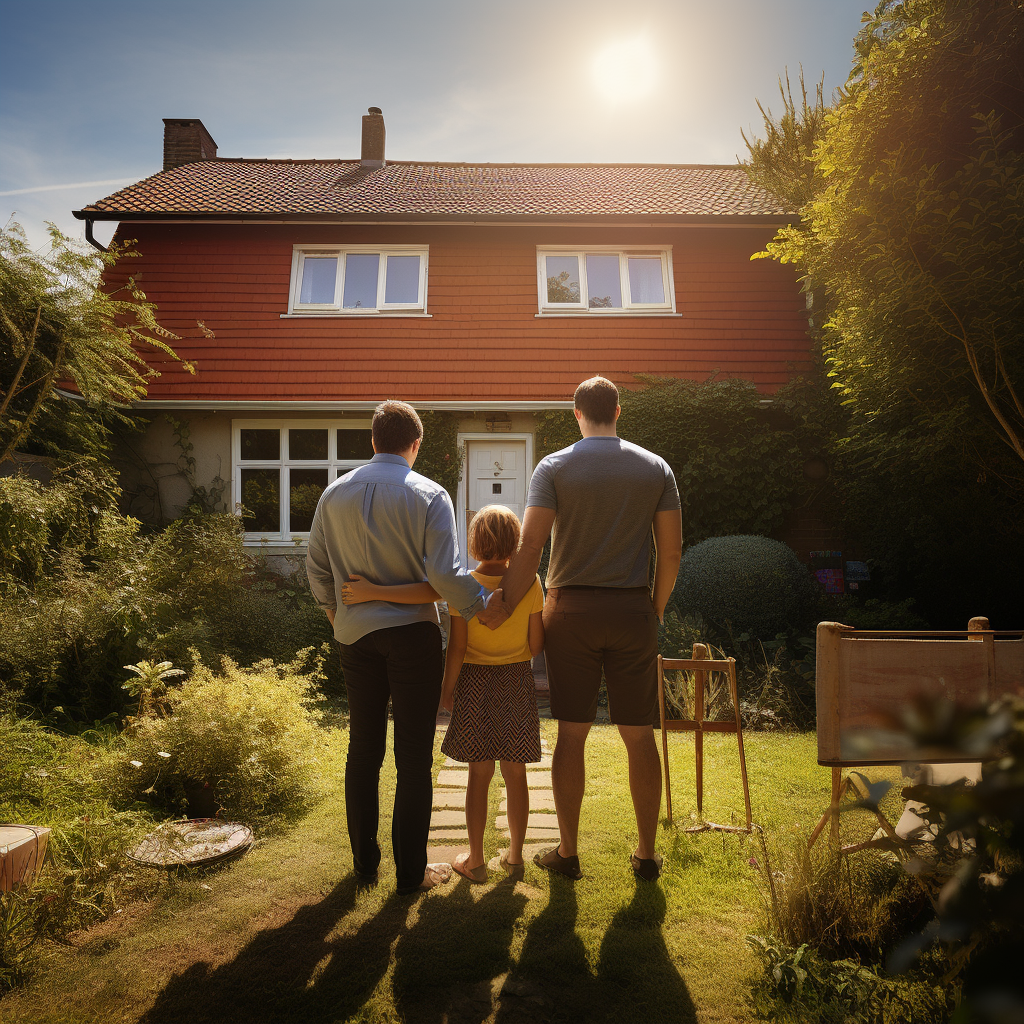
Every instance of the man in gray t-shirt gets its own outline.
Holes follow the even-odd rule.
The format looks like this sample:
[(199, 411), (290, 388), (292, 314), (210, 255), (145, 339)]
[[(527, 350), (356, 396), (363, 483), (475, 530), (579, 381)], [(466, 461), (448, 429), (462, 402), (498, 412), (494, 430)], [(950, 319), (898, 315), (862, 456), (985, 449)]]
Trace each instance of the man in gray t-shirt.
[[(682, 545), (680, 501), (673, 473), (661, 457), (617, 437), (618, 391), (610, 381), (597, 376), (581, 384), (575, 394), (575, 412), (583, 439), (539, 462), (530, 485), (520, 547), (502, 581), (506, 604), (513, 609), (530, 585), (549, 535), (551, 549), (544, 614), (545, 646), (552, 715), (560, 723), (552, 767), (552, 783), (560, 834), (560, 845), (534, 858), (541, 867), (580, 878), (577, 843), (580, 810), (585, 789), (584, 754), (586, 739), (595, 717), (602, 675), (606, 683), (611, 721), (617, 726), (627, 750), (631, 791), (640, 839), (630, 862), (638, 876), (652, 881), (661, 873), (662, 859), (653, 849), (661, 800), (661, 768), (652, 728), (658, 721), (657, 686), (657, 629), (676, 580)], [(657, 556), (653, 595), (649, 583), (652, 532)]]

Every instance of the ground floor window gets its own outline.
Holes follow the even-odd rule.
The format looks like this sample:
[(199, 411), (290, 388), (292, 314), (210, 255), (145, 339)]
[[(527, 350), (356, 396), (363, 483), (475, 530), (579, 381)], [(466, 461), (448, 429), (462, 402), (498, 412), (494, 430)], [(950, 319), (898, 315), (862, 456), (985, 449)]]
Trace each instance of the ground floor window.
[(243, 518), (247, 542), (293, 542), (307, 539), (319, 498), (330, 482), (372, 459), (370, 422), (351, 420), (242, 420), (233, 422), (233, 501)]

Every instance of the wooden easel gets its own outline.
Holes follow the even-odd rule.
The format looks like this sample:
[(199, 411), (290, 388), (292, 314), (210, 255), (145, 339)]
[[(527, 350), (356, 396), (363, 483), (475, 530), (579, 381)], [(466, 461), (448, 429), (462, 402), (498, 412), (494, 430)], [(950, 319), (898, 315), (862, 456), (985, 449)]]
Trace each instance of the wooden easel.
[[(751, 807), (745, 759), (735, 666), (735, 659), (709, 660), (707, 647), (703, 644), (694, 644), (692, 659), (666, 659), (658, 655), (658, 677), (664, 771), (668, 821), (672, 823), (672, 807), (667, 735), (668, 731), (693, 731), (695, 736), (697, 811), (700, 824), (686, 828), (686, 832), (701, 832), (710, 830), (734, 833), (750, 833), (752, 826)], [(705, 732), (736, 733), (745, 806), (745, 827), (717, 824), (703, 820), (703, 773), (704, 757), (703, 740)], [(668, 719), (666, 715), (665, 682), (664, 672), (680, 670), (694, 672), (695, 719)], [(704, 715), (705, 676), (712, 671), (726, 672), (735, 715), (735, 721), (705, 721)]]

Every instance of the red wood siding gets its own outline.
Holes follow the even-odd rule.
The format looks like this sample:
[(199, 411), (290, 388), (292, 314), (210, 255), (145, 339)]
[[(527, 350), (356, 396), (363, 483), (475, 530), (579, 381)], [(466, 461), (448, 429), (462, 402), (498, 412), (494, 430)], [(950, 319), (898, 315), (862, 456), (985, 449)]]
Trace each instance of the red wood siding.
[[(628, 386), (636, 373), (704, 379), (711, 372), (753, 380), (767, 393), (811, 365), (802, 300), (792, 271), (766, 260), (749, 261), (771, 235), (770, 229), (707, 228), (669, 229), (496, 227), (167, 225), (126, 224), (118, 237), (136, 240), (141, 255), (109, 276), (112, 282), (130, 272), (157, 309), (161, 324), (183, 337), (173, 347), (198, 367), (195, 377), (156, 359), (153, 364), (163, 374), (150, 386), (149, 399), (376, 401), (390, 396), (412, 400), (566, 400), (583, 378), (598, 372)], [(311, 243), (425, 244), (429, 246), (428, 318), (280, 318), (287, 308), (293, 244)], [(672, 244), (678, 317), (538, 318), (536, 246), (547, 244)], [(207, 339), (196, 326), (199, 320), (216, 335)]]

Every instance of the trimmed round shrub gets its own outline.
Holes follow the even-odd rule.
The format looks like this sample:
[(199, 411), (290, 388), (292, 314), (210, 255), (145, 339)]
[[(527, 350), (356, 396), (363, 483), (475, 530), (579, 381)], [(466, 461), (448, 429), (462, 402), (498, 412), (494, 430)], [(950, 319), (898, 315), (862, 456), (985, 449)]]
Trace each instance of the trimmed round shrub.
[(804, 625), (815, 595), (814, 581), (808, 570), (785, 543), (752, 534), (710, 538), (688, 548), (682, 560), (673, 600), (682, 611), (699, 614), (719, 627), (730, 626), (736, 635), (746, 633), (761, 639), (769, 639), (792, 628)]

